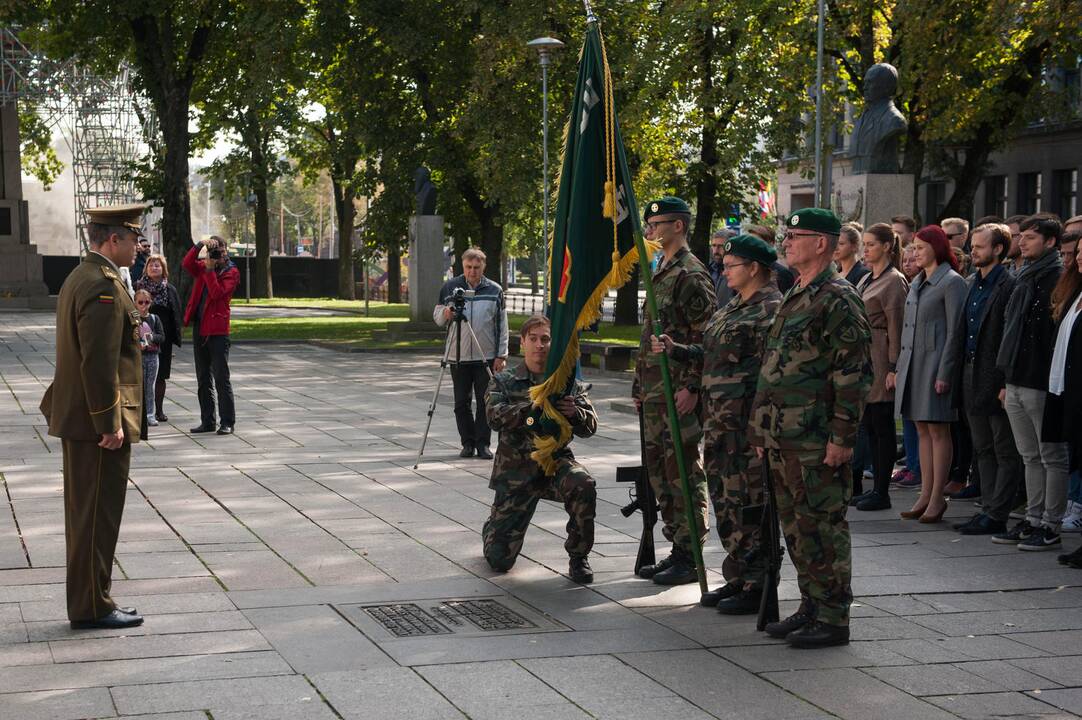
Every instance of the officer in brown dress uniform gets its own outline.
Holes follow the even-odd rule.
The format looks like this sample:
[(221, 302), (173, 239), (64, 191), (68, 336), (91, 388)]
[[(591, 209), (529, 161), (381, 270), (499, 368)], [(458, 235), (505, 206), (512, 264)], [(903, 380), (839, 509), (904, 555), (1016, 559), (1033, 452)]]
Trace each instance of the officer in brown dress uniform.
[(125, 628), (143, 623), (135, 608), (119, 608), (110, 596), (111, 572), (125, 497), (132, 444), (144, 436), (143, 385), (139, 330), (141, 318), (118, 271), (131, 266), (135, 255), (145, 206), (139, 204), (87, 209), (89, 250), (83, 261), (65, 280), (57, 304), (55, 377), (39, 406), (49, 425), (49, 434), (62, 439), (67, 567), (67, 611), (72, 628)]

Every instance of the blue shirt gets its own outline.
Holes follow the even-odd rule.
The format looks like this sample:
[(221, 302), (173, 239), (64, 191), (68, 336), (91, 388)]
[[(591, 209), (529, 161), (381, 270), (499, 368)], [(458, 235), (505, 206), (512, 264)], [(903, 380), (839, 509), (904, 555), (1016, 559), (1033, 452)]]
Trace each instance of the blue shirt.
[(986, 309), (987, 301), (995, 287), (1004, 269), (1003, 265), (998, 265), (985, 277), (977, 269), (974, 283), (968, 294), (965, 307), (966, 319), (966, 357), (971, 357), (975, 354), (977, 347), (977, 337)]

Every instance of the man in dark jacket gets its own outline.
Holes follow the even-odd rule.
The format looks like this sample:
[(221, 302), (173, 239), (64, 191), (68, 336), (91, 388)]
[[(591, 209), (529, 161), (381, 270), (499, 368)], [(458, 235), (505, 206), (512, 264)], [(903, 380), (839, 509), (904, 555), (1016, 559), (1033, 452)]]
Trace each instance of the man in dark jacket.
[(1000, 396), (1005, 386), (1004, 373), (996, 368), (996, 357), (1001, 344), (1005, 311), (1016, 281), (1003, 265), (1011, 244), (1010, 229), (1002, 224), (979, 225), (973, 232), (970, 259), (976, 271), (967, 279), (968, 291), (965, 304), (959, 319), (958, 343), (953, 350), (962, 360), (962, 398), (980, 477), (982, 510), (967, 521), (954, 527), (964, 535), (986, 535), (1004, 532), (1022, 471), (1022, 464)]
[[(226, 252), (225, 241), (217, 235), (193, 246), (182, 260), (183, 267), (195, 279), (184, 317), (184, 326), (193, 325), (192, 337), (201, 419), (200, 425), (191, 429), (191, 433), (205, 433), (217, 431), (219, 435), (233, 434), (235, 422), (235, 408), (228, 364), (230, 307), (231, 298), (239, 282), (239, 271)], [(215, 427), (215, 389), (221, 425)]]
[(1019, 247), (1024, 263), (1016, 275), (1017, 284), (1007, 307), (1002, 341), (996, 366), (1005, 373), (1005, 406), (1016, 444), (1024, 462), (1027, 502), (1026, 518), (1010, 531), (993, 536), (993, 542), (1016, 545), (1021, 550), (1037, 551), (1058, 548), (1061, 544), (1059, 529), (1066, 508), (1068, 472), (1067, 444), (1060, 442), (1042, 442), (1042, 429), (1051, 363), (1056, 337), (1055, 324), (1052, 317), (1051, 295), (1063, 269), (1058, 247), (1062, 232), (1060, 221), (1047, 213), (1029, 217), (1020, 223)]

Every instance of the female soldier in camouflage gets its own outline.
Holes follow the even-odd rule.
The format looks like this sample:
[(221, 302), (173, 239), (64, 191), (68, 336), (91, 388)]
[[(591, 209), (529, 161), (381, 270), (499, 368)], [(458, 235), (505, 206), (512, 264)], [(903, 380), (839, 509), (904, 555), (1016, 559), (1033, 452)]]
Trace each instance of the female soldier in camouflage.
[(760, 549), (760, 524), (743, 522), (742, 509), (764, 503), (764, 489), (761, 482), (761, 462), (747, 440), (746, 430), (761, 364), (766, 335), (781, 298), (770, 267), (777, 259), (775, 250), (757, 236), (740, 235), (726, 242), (722, 269), (735, 297), (711, 318), (704, 331), (703, 344), (680, 345), (666, 335), (652, 338), (652, 349), (679, 358), (703, 357), (702, 391), (704, 402), (704, 456), (706, 477), (722, 543), (730, 555), (725, 564), (733, 569), (727, 585), (702, 595), (701, 604), (717, 607), (723, 614), (750, 614), (759, 611), (764, 559)]

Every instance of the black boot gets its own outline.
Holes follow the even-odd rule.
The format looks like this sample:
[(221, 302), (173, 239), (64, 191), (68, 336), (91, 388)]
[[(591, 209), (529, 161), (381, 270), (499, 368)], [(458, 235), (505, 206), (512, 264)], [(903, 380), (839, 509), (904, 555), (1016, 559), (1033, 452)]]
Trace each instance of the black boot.
[(790, 633), (786, 638), (791, 647), (809, 649), (849, 644), (850, 633), (848, 626), (830, 625), (816, 620), (805, 625), (801, 628)]
[(690, 553), (682, 549), (674, 549), (675, 560), (669, 568), (655, 574), (652, 579), (655, 584), (664, 585), (679, 585), (692, 583), (697, 581), (698, 577), (695, 565)]
[(645, 565), (639, 569), (638, 576), (645, 579), (649, 579), (660, 572), (668, 569), (674, 564), (677, 553), (675, 546), (668, 556), (652, 565)]
[(743, 579), (738, 578), (717, 589), (709, 591), (701, 595), (699, 604), (704, 607), (716, 607), (720, 601), (727, 599), (741, 592), (744, 583)]
[(860, 511), (871, 511), (882, 510), (891, 508), (891, 503), (888, 495), (882, 494), (877, 490), (873, 490), (863, 496), (861, 500), (856, 505), (856, 509)]
[(769, 636), (780, 639), (786, 638), (788, 634), (803, 627), (814, 620), (814, 607), (809, 600), (802, 600), (801, 605), (794, 614), (784, 619), (777, 622), (767, 624), (764, 629)]
[(761, 588), (746, 589), (731, 597), (718, 603), (717, 610), (720, 614), (731, 615), (748, 615), (758, 613), (760, 606), (762, 596), (762, 592)]
[(163, 405), (166, 389), (166, 380), (158, 378), (155, 384), (155, 397), (156, 419), (161, 422), (169, 421), (163, 409)]
[(569, 563), (569, 576), (572, 581), (582, 584), (588, 584), (593, 582), (593, 575), (591, 567), (586, 556), (571, 556)]

